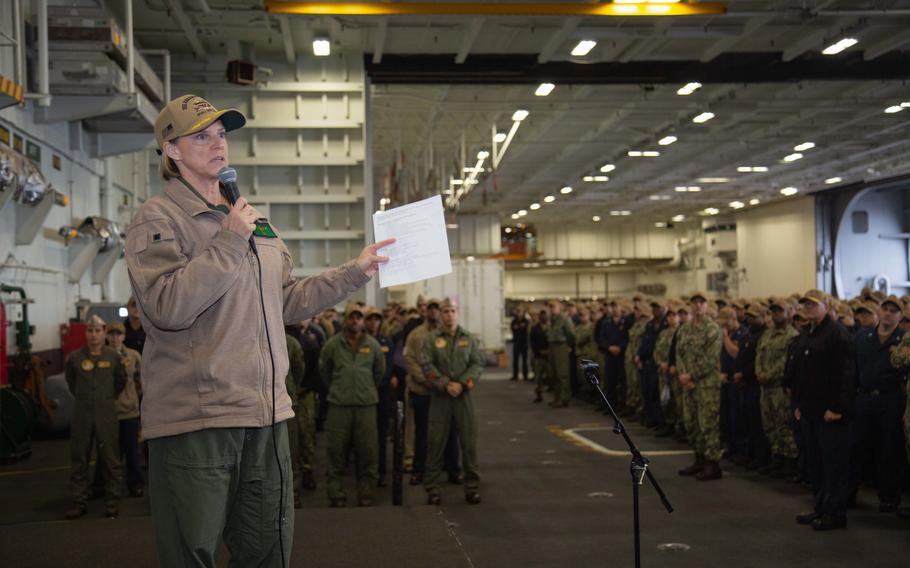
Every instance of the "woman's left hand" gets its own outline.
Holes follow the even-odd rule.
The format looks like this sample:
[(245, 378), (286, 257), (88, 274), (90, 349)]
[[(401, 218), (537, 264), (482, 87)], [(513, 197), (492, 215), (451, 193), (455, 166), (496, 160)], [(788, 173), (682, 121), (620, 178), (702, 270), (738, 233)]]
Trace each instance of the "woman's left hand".
[(389, 257), (377, 255), (377, 251), (382, 248), (394, 243), (396, 239), (389, 239), (366, 246), (356, 260), (357, 264), (364, 272), (367, 276), (372, 277), (378, 271), (379, 265), (389, 261)]

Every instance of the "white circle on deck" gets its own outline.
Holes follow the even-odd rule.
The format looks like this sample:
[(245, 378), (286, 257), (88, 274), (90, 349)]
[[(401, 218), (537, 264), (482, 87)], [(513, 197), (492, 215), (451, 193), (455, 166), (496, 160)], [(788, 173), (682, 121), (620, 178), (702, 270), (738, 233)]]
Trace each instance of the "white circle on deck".
[(545, 460), (541, 462), (541, 465), (561, 465), (562, 463), (561, 461), (555, 460)]
[(657, 550), (665, 552), (685, 552), (690, 550), (692, 548), (688, 545), (683, 543), (665, 543), (657, 546)]
[(610, 498), (614, 497), (614, 494), (610, 492), (597, 491), (586, 494), (590, 498)]

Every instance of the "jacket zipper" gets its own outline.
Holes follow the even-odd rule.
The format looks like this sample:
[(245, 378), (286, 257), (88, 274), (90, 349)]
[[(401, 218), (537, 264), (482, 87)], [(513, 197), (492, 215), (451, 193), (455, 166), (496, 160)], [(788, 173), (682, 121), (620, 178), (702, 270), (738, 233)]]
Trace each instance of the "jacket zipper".
[(247, 258), (253, 274), (253, 279), (257, 297), (255, 302), (258, 306), (257, 315), (257, 335), (259, 363), (258, 371), (258, 393), (260, 401), (260, 425), (264, 426), (270, 423), (268, 412), (268, 402), (265, 397), (264, 390), (265, 380), (262, 372), (266, 365), (263, 356), (263, 347), (264, 323), (262, 319), (262, 310), (265, 308), (259, 303), (264, 297), (264, 293), (260, 291), (259, 274), (255, 261), (251, 252), (247, 252)]

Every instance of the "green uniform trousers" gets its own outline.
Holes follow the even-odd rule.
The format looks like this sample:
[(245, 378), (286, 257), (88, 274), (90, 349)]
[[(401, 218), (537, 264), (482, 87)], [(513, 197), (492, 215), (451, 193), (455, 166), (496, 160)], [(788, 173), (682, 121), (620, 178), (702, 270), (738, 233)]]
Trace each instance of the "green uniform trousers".
[[(160, 566), (177, 568), (190, 567), (215, 568), (215, 554), (222, 539), (230, 554), (229, 567), (278, 567), (282, 565), (282, 547), (286, 559), (290, 559), (294, 520), (291, 466), (288, 446), (287, 423), (278, 423), (274, 430), (274, 446), (272, 428), (214, 428), (149, 440), (149, 467), (151, 507)], [(283, 511), (280, 511), (282, 479), (284, 498)], [(278, 468), (275, 445), (282, 465)]]
[(548, 367), (549, 363), (546, 355), (542, 354), (533, 358), (533, 370), (535, 377), (535, 391), (539, 394), (543, 392), (550, 384), (550, 380), (548, 374)]
[(71, 428), (71, 473), (70, 482), (74, 503), (86, 503), (89, 488), (88, 466), (95, 439), (97, 440), (98, 458), (102, 465), (105, 482), (105, 505), (115, 505), (119, 499), (122, 479), (119, 444), (119, 424), (112, 399), (98, 401), (77, 401)]
[(327, 478), (327, 494), (330, 499), (346, 498), (342, 485), (342, 479), (346, 466), (348, 456), (353, 448), (354, 452), (358, 499), (366, 498), (371, 500), (378, 481), (378, 446), (377, 413), (376, 405), (362, 406), (342, 406), (329, 403), (325, 429), (327, 436), (328, 473)]
[(910, 381), (908, 381), (907, 386), (907, 398), (908, 402), (906, 406), (904, 415), (903, 419), (903, 423), (905, 434), (906, 449), (907, 453), (908, 461), (910, 461)]
[(670, 392), (670, 399), (667, 405), (664, 409), (664, 421), (666, 425), (675, 426), (681, 422), (681, 407), (679, 403), (679, 384), (675, 377), (671, 377), (669, 373), (659, 372), (659, 381), (661, 394), (666, 387)]
[(697, 453), (704, 455), (708, 461), (720, 461), (723, 452), (720, 437), (720, 376), (714, 373), (697, 381), (695, 390), (685, 391), (684, 419), (688, 440)]
[(477, 464), (476, 441), (477, 431), (472, 399), (469, 391), (465, 389), (456, 399), (445, 393), (434, 392), (430, 404), (428, 424), (427, 459), (424, 485), (428, 494), (439, 494), (446, 446), (453, 422), (458, 432), (458, 438), (460, 443), (465, 493), (477, 491), (479, 487), (479, 477)]
[(312, 472), (315, 458), (316, 402), (314, 392), (308, 392), (298, 397), (299, 404), (294, 406), (295, 417), (288, 421), (289, 444), (294, 480), (293, 485), (296, 497), (301, 486), (301, 471)]
[(625, 404), (627, 408), (634, 410), (640, 414), (644, 412), (644, 404), (641, 395), (641, 390), (639, 379), (639, 371), (633, 359), (627, 357), (625, 362), (626, 392)]
[(789, 426), (789, 414), (790, 406), (789, 399), (779, 382), (761, 386), (760, 402), (762, 426), (771, 449), (772, 454), (794, 459), (798, 457), (798, 453), (792, 431)]
[(550, 343), (548, 351), (548, 368), (549, 378), (553, 385), (554, 389), (554, 400), (568, 405), (571, 395), (569, 348), (566, 343)]

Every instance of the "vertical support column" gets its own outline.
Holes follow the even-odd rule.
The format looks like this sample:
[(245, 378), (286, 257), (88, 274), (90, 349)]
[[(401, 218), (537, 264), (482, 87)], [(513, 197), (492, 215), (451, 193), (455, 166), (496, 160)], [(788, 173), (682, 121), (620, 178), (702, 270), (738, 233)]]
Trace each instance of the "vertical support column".
[(136, 92), (135, 77), (135, 50), (132, 0), (125, 0), (125, 22), (127, 42), (127, 61), (128, 93), (133, 96)]
[[(364, 237), (365, 243), (373, 243), (375, 238), (373, 233), (372, 216), (375, 205), (373, 181), (373, 158), (371, 140), (371, 102), (368, 96), (370, 92), (370, 78), (363, 72), (363, 89), (361, 101), (364, 107), (363, 136), (364, 157), (363, 168), (363, 186), (364, 198), (363, 203), (364, 225)], [(367, 305), (385, 305), (387, 301), (387, 291), (379, 288), (378, 275), (371, 280), (365, 289)], [(346, 183), (350, 192), (350, 174), (346, 172)]]
[(49, 52), (48, 29), (48, 7), (47, 0), (38, 0), (38, 4), (37, 17), (38, 17), (39, 63), (38, 67), (39, 91), (42, 96), (39, 100), (39, 106), (45, 107), (49, 107), (51, 102), (50, 98), (49, 81)]

